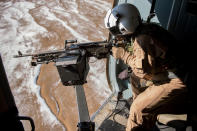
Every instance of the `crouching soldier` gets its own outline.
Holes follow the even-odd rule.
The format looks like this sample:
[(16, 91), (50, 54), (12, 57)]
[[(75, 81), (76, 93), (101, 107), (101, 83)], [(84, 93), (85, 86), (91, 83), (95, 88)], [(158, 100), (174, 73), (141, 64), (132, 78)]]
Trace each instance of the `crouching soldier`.
[(132, 69), (131, 81), (133, 97), (133, 102), (130, 108), (130, 113), (128, 121), (126, 131), (143, 130), (151, 130), (155, 123), (157, 118), (157, 114), (168, 113), (180, 113), (185, 112), (184, 105), (186, 103), (187, 89), (181, 78), (179, 78), (177, 73), (179, 72), (177, 68), (176, 57), (173, 55), (175, 51), (172, 45), (175, 45), (175, 41), (171, 34), (161, 27), (155, 24), (151, 23), (142, 23), (139, 11), (134, 5), (128, 4), (120, 4), (107, 12), (104, 22), (107, 29), (109, 29), (110, 33), (116, 37), (131, 37), (133, 43), (132, 48), (132, 53), (127, 51), (121, 47), (113, 47), (112, 50), (114, 58), (123, 60), (125, 64), (129, 65)]

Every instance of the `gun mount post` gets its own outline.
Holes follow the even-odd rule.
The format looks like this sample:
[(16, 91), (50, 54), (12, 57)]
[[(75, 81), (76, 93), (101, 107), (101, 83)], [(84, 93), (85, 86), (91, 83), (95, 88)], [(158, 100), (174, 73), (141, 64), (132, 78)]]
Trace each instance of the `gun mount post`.
[(77, 85), (75, 86), (76, 94), (77, 102), (78, 110), (79, 122), (77, 126), (78, 127), (78, 131), (94, 131), (95, 127), (95, 123), (90, 121), (89, 113), (87, 104), (86, 99), (85, 93), (82, 85)]

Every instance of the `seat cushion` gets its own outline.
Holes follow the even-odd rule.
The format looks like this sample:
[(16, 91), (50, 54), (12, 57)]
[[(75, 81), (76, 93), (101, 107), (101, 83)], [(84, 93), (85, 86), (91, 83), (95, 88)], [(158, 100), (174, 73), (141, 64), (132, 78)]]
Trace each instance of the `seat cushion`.
[(187, 118), (187, 114), (159, 114), (157, 117), (157, 119), (160, 123), (165, 124), (165, 125), (171, 121), (185, 121), (186, 123)]

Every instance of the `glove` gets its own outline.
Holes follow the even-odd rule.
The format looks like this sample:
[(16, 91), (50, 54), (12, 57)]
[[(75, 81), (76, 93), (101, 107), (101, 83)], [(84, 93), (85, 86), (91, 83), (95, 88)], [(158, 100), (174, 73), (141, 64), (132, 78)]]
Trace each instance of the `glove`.
[(123, 58), (125, 51), (122, 47), (112, 47), (112, 50), (113, 56), (115, 59), (119, 59)]

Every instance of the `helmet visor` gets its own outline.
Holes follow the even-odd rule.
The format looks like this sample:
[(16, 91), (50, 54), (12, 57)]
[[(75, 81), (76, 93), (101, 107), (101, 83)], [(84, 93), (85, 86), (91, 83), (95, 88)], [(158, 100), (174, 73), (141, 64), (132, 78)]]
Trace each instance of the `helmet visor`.
[(121, 33), (119, 29), (119, 25), (118, 27), (119, 21), (119, 17), (117, 16), (117, 12), (113, 11), (110, 9), (107, 13), (105, 19), (104, 18), (105, 27), (108, 28), (111, 34), (117, 36), (115, 35), (120, 35)]

